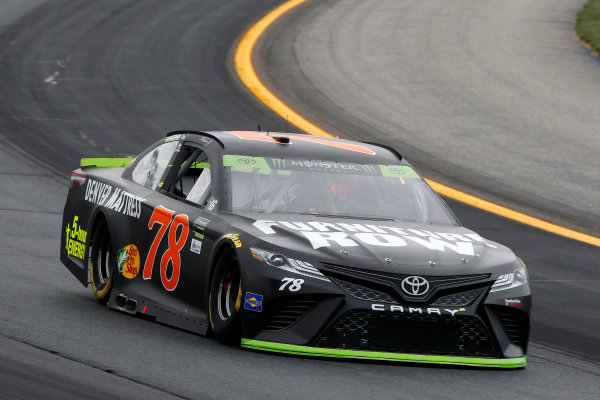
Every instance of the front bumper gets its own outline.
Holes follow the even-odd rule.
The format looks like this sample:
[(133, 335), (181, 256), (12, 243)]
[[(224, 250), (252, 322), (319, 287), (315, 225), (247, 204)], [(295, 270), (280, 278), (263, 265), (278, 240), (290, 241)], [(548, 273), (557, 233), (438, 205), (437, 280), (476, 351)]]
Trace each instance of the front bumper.
[(300, 291), (293, 293), (279, 290), (282, 280), (289, 274), (268, 268), (256, 271), (247, 281), (249, 289), (265, 294), (262, 313), (245, 312), (242, 346), (246, 348), (291, 354), (330, 357), (505, 368), (525, 367), (530, 322), (531, 294), (528, 286), (504, 292), (489, 293), (493, 278), (488, 274), (460, 278), (461, 282), (447, 286), (419, 304), (400, 298), (393, 290), (355, 276), (335, 274), (330, 270), (322, 271), (332, 280), (328, 282), (306, 279)]

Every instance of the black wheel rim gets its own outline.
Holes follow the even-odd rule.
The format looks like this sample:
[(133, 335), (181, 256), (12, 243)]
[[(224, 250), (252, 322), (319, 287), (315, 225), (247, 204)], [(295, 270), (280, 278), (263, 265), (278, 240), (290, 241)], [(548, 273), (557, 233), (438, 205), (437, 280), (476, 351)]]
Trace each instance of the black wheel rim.
[(219, 281), (217, 295), (217, 302), (216, 307), (219, 318), (223, 321), (229, 320), (238, 311), (239, 307), (241, 292), (241, 283), (239, 269), (236, 260), (231, 260), (225, 270), (222, 277)]
[(96, 285), (99, 289), (105, 286), (111, 278), (112, 268), (112, 264), (111, 260), (112, 254), (112, 245), (105, 228), (98, 230), (96, 237), (93, 239), (101, 242), (96, 247), (96, 253), (91, 255), (94, 268), (94, 276)]

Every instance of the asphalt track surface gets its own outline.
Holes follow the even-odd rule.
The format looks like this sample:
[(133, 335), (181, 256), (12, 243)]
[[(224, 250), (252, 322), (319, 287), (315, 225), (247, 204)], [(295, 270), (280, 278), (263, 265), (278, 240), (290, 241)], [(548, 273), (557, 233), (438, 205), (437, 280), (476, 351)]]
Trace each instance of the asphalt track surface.
[(573, 35), (573, 21), (586, 0), (452, 0), (332, 0), (304, 3), (281, 18), (258, 45), (255, 60), (261, 70), (260, 78), (299, 113), (334, 135), (359, 139), (366, 134), (371, 138), (393, 144), (430, 178), (521, 211), (598, 236), (600, 232), (600, 164), (597, 156), (600, 152), (600, 109), (599, 59), (589, 56)]
[[(0, 378), (1, 398), (293, 398), (421, 398), (425, 399), (562, 398), (596, 399), (600, 391), (600, 341), (598, 249), (504, 220), (466, 206), (450, 204), (465, 225), (514, 249), (528, 263), (534, 292), (534, 327), (526, 370), (504, 371), (363, 362), (334, 361), (258, 353), (220, 345), (216, 341), (99, 307), (89, 291), (78, 284), (58, 260), (59, 235), (68, 175), (82, 156), (118, 156), (134, 154), (170, 129), (254, 129), (258, 123), (273, 130), (284, 128), (284, 122), (253, 99), (231, 74), (231, 47), (252, 21), (279, 2), (250, 0), (233, 2), (211, 1), (48, 1), (22, 15), (20, 19), (0, 28), (0, 221)], [(322, 117), (336, 120), (335, 110), (325, 109)]]

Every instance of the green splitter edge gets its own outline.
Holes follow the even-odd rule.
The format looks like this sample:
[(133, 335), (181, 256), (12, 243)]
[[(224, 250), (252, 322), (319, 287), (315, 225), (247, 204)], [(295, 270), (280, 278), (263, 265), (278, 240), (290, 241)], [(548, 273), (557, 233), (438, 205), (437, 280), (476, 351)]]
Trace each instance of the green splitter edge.
[(241, 342), (241, 346), (249, 349), (283, 353), (308, 356), (378, 360), (404, 362), (436, 364), (456, 365), (482, 367), (501, 368), (521, 368), (526, 366), (526, 357), (499, 359), (446, 356), (421, 355), (355, 350), (332, 349), (294, 345), (246, 339), (242, 338)]

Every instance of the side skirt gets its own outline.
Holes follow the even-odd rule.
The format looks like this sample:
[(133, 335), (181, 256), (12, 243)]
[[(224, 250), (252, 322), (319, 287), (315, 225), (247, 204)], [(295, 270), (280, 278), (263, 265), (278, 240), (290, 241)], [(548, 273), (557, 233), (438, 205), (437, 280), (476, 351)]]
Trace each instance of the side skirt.
[(206, 320), (187, 314), (179, 312), (171, 308), (151, 302), (146, 298), (139, 296), (129, 296), (128, 294), (118, 290), (113, 290), (107, 306), (111, 308), (134, 315), (139, 314), (148, 317), (154, 318), (157, 322), (202, 335), (206, 335), (208, 331), (208, 323)]

